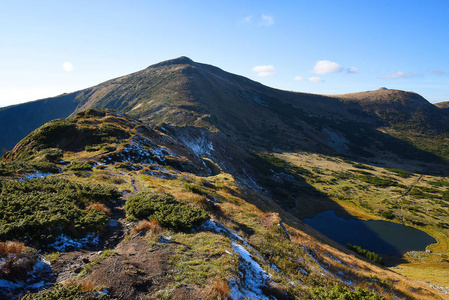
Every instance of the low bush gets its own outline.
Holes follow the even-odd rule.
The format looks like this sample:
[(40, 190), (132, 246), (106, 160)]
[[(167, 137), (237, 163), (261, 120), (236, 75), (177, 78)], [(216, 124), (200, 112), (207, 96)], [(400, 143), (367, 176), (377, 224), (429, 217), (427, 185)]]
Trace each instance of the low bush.
[(11, 281), (23, 280), (27, 279), (29, 273), (33, 268), (36, 262), (36, 256), (29, 252), (27, 252), (24, 244), (20, 242), (12, 241), (8, 241), (6, 242), (0, 242), (0, 278)]
[(393, 219), (395, 216), (391, 210), (387, 210), (389, 211), (383, 211), (381, 214), (381, 216), (387, 219)]
[(382, 187), (397, 186), (399, 185), (397, 181), (390, 178), (383, 178), (375, 176), (365, 175), (360, 175), (362, 176), (358, 176), (358, 179), (364, 182), (372, 184), (377, 187)]
[(384, 169), (394, 173), (398, 176), (402, 177), (403, 178), (408, 178), (412, 176), (413, 175), (412, 173), (401, 169), (395, 168), (386, 168)]
[(334, 283), (332, 287), (322, 287), (314, 288), (311, 292), (313, 299), (322, 300), (333, 300), (331, 299), (340, 300), (381, 300), (386, 299), (382, 296), (378, 295), (371, 291), (367, 291), (358, 287), (353, 291), (338, 283)]
[(353, 163), (352, 166), (353, 167), (360, 169), (373, 170), (374, 170), (374, 168), (370, 166), (360, 163)]
[(125, 209), (130, 219), (135, 219), (139, 220), (146, 219), (153, 219), (159, 222), (161, 226), (173, 229), (179, 231), (186, 231), (200, 225), (210, 217), (208, 215), (204, 210), (180, 203), (171, 194), (148, 192), (141, 192), (129, 198), (125, 205)]
[(381, 264), (383, 264), (383, 260), (381, 256), (375, 253), (362, 248), (360, 246), (348, 244), (347, 246), (352, 250), (361, 255), (376, 263)]
[(203, 195), (207, 194), (206, 190), (200, 186), (192, 183), (186, 183), (185, 182), (184, 187), (186, 190), (196, 194)]
[(44, 161), (35, 161), (31, 162), (19, 161), (8, 161), (6, 162), (0, 163), (0, 176), (11, 176), (15, 175), (22, 176), (23, 173), (33, 173), (38, 171), (45, 173), (59, 173), (59, 168), (55, 163)]
[(93, 152), (98, 151), (102, 148), (101, 147), (100, 145), (86, 145), (85, 147), (85, 151), (89, 152)]
[(94, 209), (98, 211), (103, 212), (109, 216), (110, 216), (111, 212), (109, 208), (107, 208), (104, 204), (100, 203), (91, 203), (87, 208), (87, 210)]
[(60, 284), (50, 289), (43, 290), (33, 294), (28, 294), (21, 298), (23, 300), (58, 300), (85, 299), (89, 300), (94, 299), (111, 299), (111, 297), (105, 294), (101, 294), (96, 291), (86, 291), (81, 284), (75, 285), (65, 286)]
[(71, 165), (66, 168), (66, 170), (79, 171), (92, 171), (92, 166), (93, 164), (89, 162), (72, 162)]
[[(0, 241), (15, 239), (40, 246), (50, 243), (60, 235), (65, 234), (76, 238), (88, 232), (101, 232), (107, 224), (109, 218), (105, 210), (91, 209), (86, 209), (91, 204), (99, 202), (107, 203), (120, 197), (122, 193), (108, 186), (76, 184), (64, 179), (52, 178), (39, 178), (20, 181), (0, 181)], [(98, 204), (93, 206), (99, 208)]]

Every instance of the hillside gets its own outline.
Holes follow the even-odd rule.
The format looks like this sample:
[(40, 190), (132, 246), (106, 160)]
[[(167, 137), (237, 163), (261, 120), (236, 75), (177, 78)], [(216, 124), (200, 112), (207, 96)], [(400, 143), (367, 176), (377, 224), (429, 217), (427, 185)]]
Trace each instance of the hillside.
[[(316, 166), (289, 160), (291, 156), (258, 153), (240, 157), (242, 165), (229, 168), (232, 172), (245, 166), (247, 175), (225, 171), (244, 150), (215, 158), (215, 149), (221, 148), (219, 139), (209, 139), (205, 132), (188, 128), (180, 133), (175, 128), (147, 127), (141, 121), (121, 112), (90, 109), (63, 120), (55, 120), (32, 132), (4, 157), (0, 170), (1, 195), (0, 250), (4, 262), (16, 262), (3, 265), (0, 289), (5, 300), (27, 289), (26, 299), (58, 298), (77, 295), (86, 298), (151, 299), (332, 299), (343, 296), (361, 299), (444, 299), (445, 294), (423, 283), (407, 279), (392, 271), (371, 262), (327, 238), (303, 223), (300, 211), (281, 208), (289, 203), (273, 201), (267, 191), (276, 192), (275, 187), (267, 182), (270, 178), (285, 190), (293, 177), (296, 182), (294, 186), (313, 189), (309, 177), (323, 184), (326, 174)], [(25, 248), (18, 243), (6, 242), (12, 237), (25, 242)], [(315, 198), (325, 194), (315, 186)], [(267, 172), (275, 172), (274, 176), (265, 177)], [(251, 173), (260, 174), (253, 179)], [(335, 163), (339, 166), (349, 162)]]
[(17, 142), (35, 129), (41, 126), (48, 121), (59, 118), (66, 118), (75, 110), (78, 104), (76, 100), (76, 93), (74, 93), (26, 103), (8, 107), (0, 108), (0, 130), (2, 133), (0, 136), (0, 149), (12, 149)]
[(37, 117), (27, 115), (32, 103), (4, 108), (0, 113), (5, 117), (0, 118), (0, 129), (5, 129), (0, 146), (9, 149), (34, 128), (41, 123), (91, 108), (111, 108), (127, 113), (148, 125), (200, 128), (257, 149), (319, 152), (325, 154), (350, 156), (381, 161), (386, 158), (399, 160), (408, 159), (437, 162), (448, 157), (446, 148), (428, 142), (429, 131), (433, 139), (438, 139), (447, 145), (446, 128), (447, 114), (416, 94), (399, 91), (386, 90), (335, 96), (326, 96), (282, 91), (267, 87), (246, 78), (226, 72), (216, 67), (195, 62), (185, 56), (150, 66), (141, 71), (111, 80), (75, 93), (38, 101), (33, 104), (46, 109)]

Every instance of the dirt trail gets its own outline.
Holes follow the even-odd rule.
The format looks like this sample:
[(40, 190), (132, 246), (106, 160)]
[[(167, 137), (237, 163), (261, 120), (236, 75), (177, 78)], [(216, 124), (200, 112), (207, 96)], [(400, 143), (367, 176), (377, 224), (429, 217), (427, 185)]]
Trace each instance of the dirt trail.
[(122, 241), (125, 235), (127, 224), (125, 220), (126, 214), (124, 207), (127, 199), (139, 191), (140, 187), (133, 178), (132, 180), (133, 192), (124, 194), (123, 197), (116, 201), (111, 208), (111, 213), (107, 228), (104, 234), (100, 235), (100, 240), (98, 245), (85, 249), (80, 249), (62, 253), (60, 258), (52, 264), (56, 283), (59, 283), (67, 280), (76, 279), (79, 274), (87, 265), (93, 261), (105, 250), (114, 250)]

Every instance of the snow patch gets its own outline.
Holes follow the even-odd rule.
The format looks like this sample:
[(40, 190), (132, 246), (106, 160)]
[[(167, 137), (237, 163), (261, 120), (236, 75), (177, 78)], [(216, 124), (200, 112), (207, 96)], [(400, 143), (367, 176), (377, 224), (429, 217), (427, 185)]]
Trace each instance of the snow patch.
[(170, 155), (174, 156), (172, 152), (170, 150), (163, 148), (152, 149), (152, 154), (158, 158), (161, 162), (164, 161), (165, 161), (165, 156)]
[(328, 145), (332, 147), (336, 152), (341, 153), (349, 150), (348, 143), (349, 145), (349, 141), (343, 136), (326, 128), (323, 128), (323, 130), (329, 137), (328, 141)]
[(237, 234), (221, 224), (218, 224), (211, 220), (208, 220), (199, 227), (200, 230), (207, 230), (211, 231), (228, 236), (229, 238), (243, 242), (245, 244), (247, 244), (242, 237), (241, 237)]
[(210, 155), (211, 151), (215, 151), (213, 145), (213, 143), (206, 138), (202, 132), (201, 136), (194, 138), (196, 137), (190, 137), (184, 136), (180, 138), (183, 143), (195, 153), (198, 157), (203, 156)]
[(234, 242), (232, 244), (233, 249), (240, 257), (239, 261), (240, 261), (239, 269), (242, 279), (239, 284), (234, 280), (230, 280), (228, 284), (231, 288), (231, 292), (230, 295), (232, 299), (270, 299), (262, 293), (261, 287), (264, 286), (269, 277), (266, 273), (256, 261), (254, 261), (249, 252), (242, 246)]
[(51, 264), (41, 256), (37, 260), (31, 271), (27, 273), (27, 278), (25, 281), (21, 280), (16, 282), (3, 279), (0, 279), (0, 293), (6, 296), (6, 294), (10, 294), (12, 300), (17, 297), (17, 290), (23, 291), (36, 291), (45, 287), (49, 287), (51, 279)]
[(78, 239), (73, 239), (63, 234), (58, 237), (55, 242), (47, 246), (53, 248), (58, 251), (63, 252), (69, 250), (76, 249), (84, 247), (88, 245), (98, 245), (99, 241), (99, 236), (93, 233), (88, 233), (84, 238)]
[(29, 174), (25, 174), (24, 176), (19, 179), (19, 181), (23, 181), (25, 179), (42, 178), (46, 177), (50, 175), (52, 175), (52, 173), (43, 173), (36, 171), (35, 173)]

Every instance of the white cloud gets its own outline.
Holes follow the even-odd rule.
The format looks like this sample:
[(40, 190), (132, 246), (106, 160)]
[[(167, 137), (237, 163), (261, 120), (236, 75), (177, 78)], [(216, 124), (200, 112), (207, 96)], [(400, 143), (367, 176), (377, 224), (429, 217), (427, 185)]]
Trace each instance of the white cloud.
[(327, 60), (319, 60), (321, 61), (317, 61), (313, 70), (313, 73), (318, 74), (324, 74), (336, 72), (341, 72), (342, 70), (342, 68), (338, 63)]
[(357, 73), (358, 71), (358, 69), (354, 67), (349, 67), (351, 68), (348, 68), (347, 72), (351, 74)]
[(62, 68), (65, 70), (63, 71), (70, 72), (73, 70), (73, 64), (70, 62), (65, 62), (62, 64)]
[(268, 27), (274, 25), (275, 21), (273, 16), (266, 15), (262, 14), (261, 17), (261, 19), (259, 23), (260, 26), (264, 26)]
[(398, 71), (387, 75), (381, 76), (380, 77), (380, 78), (384, 79), (388, 79), (405, 78), (410, 78), (415, 76), (415, 74), (411, 73), (403, 73), (402, 71)]
[(301, 76), (295, 76), (294, 79), (294, 81), (299, 81), (303, 80), (303, 77)]
[(436, 75), (442, 75), (446, 72), (445, 71), (433, 69), (430, 69), (429, 72)]
[(310, 77), (308, 79), (309, 82), (317, 83), (315, 82), (321, 82), (324, 80), (320, 77), (314, 76)]
[(257, 76), (264, 77), (271, 75), (272, 75), (275, 73), (276, 73), (275, 67), (272, 65), (263, 65), (259, 66), (256, 66), (251, 70), (258, 73)]
[(240, 20), (241, 23), (251, 23), (252, 21), (252, 17), (253, 19), (252, 15), (249, 15), (245, 17)]

